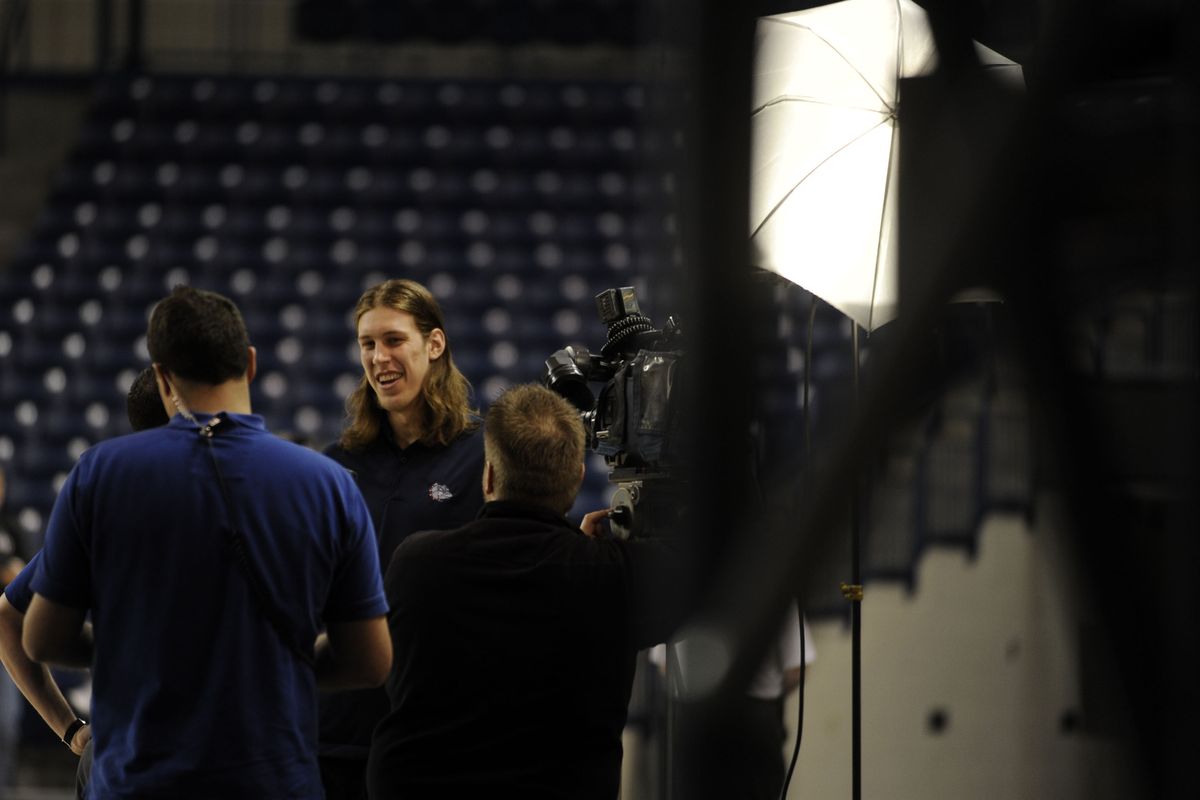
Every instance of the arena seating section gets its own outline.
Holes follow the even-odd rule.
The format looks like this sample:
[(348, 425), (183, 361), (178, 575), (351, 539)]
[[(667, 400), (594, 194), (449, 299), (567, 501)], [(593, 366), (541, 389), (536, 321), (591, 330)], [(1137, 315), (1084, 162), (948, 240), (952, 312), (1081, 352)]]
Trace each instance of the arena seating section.
[(454, 354), (485, 402), (509, 382), (537, 380), (545, 357), (570, 341), (603, 343), (592, 296), (606, 286), (628, 284), (644, 263), (670, 257), (669, 219), (651, 212), (669, 186), (638, 164), (647, 150), (636, 123), (641, 96), (635, 85), (503, 84), (130, 76), (105, 81), (37, 230), (0, 287), (3, 307), (4, 405), (16, 411), (0, 433), (14, 472), (13, 503), (45, 511), (53, 496), (55, 482), (87, 443), (124, 431), (123, 389), (147, 359), (143, 335), (150, 305), (174, 284), (186, 283), (227, 293), (241, 305), (261, 359), (253, 400), (274, 427), (324, 444), (340, 430), (342, 401), (360, 373), (348, 314), (361, 290), (388, 276), (408, 276), (427, 283), (444, 302)]
[[(607, 287), (634, 285), (656, 323), (672, 313), (670, 287), (655, 278), (679, 253), (666, 148), (672, 137), (644, 124), (645, 90), (631, 83), (326, 79), (125, 75), (102, 80), (75, 149), (30, 240), (0, 279), (0, 461), (9, 467), (11, 504), (31, 530), (40, 531), (59, 485), (79, 453), (96, 440), (128, 431), (123, 396), (135, 373), (148, 363), (144, 337), (148, 311), (174, 285), (183, 283), (227, 293), (241, 306), (261, 361), (252, 401), (276, 432), (290, 432), (319, 447), (336, 438), (343, 420), (343, 401), (361, 374), (348, 314), (362, 289), (388, 277), (412, 277), (428, 285), (443, 303), (455, 359), (474, 384), (481, 408), (511, 383), (538, 380), (547, 355), (571, 342), (597, 349), (605, 337), (592, 298)], [(1028, 505), (1029, 446), (1022, 400), (986, 374), (946, 401), (884, 459), (870, 504), (867, 566), (874, 574), (911, 579), (914, 556), (928, 539), (970, 539), (985, 507)], [(808, 370), (817, 447), (850, 403), (850, 323), (820, 302), (808, 364), (809, 293), (781, 283), (771, 290), (771, 314), (760, 316), (750, 343), (762, 384), (760, 410), (767, 422), (766, 455), (773, 463), (801, 465), (803, 377)], [(578, 507), (597, 507), (607, 495), (604, 463), (595, 459)]]

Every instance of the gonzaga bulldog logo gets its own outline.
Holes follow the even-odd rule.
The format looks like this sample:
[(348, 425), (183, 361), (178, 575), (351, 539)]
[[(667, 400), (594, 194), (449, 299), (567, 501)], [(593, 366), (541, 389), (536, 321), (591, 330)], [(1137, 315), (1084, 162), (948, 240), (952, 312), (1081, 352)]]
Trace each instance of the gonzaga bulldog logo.
[(453, 494), (447, 486), (441, 483), (435, 482), (429, 488), (428, 493), (431, 499), (437, 502), (446, 502), (452, 498)]

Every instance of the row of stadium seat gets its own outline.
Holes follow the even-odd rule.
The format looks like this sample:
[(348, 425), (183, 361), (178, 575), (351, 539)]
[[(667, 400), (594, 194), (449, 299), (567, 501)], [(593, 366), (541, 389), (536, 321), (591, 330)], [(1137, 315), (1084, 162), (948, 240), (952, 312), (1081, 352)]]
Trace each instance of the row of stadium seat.
[(553, 163), (563, 166), (644, 162), (664, 152), (662, 137), (636, 130), (629, 122), (600, 125), (592, 123), (548, 127), (494, 123), (486, 126), (455, 121), (442, 123), (414, 120), (407, 122), (316, 122), (200, 121), (189, 119), (146, 122), (123, 116), (114, 121), (95, 120), (83, 131), (75, 152), (92, 160), (134, 157), (145, 160), (196, 162), (213, 165), (249, 158), (258, 163), (285, 165), (303, 158), (317, 164), (353, 166), (359, 160), (375, 166), (435, 162), (466, 164), (493, 163), (512, 165)]
[(46, 208), (39, 221), (40, 238), (60, 237), (54, 243), (61, 256), (70, 257), (88, 235), (123, 241), (131, 249), (139, 245), (126, 239), (138, 234), (167, 236), (187, 240), (209, 235), (231, 239), (282, 237), (323, 241), (350, 237), (371, 240), (454, 240), (486, 236), (489, 241), (585, 242), (592, 245), (599, 240), (658, 243), (674, 234), (674, 216), (618, 210), (579, 211), (558, 208), (527, 211), (508, 207), (486, 208), (477, 207), (453, 208), (434, 206), (379, 209), (374, 207), (313, 205), (299, 208), (282, 204), (265, 207), (258, 203), (196, 204), (181, 201), (165, 204), (151, 201), (139, 203), (81, 201), (56, 203)]
[(124, 118), (141, 121), (189, 119), (276, 122), (295, 124), (326, 120), (338, 123), (360, 122), (366, 119), (437, 122), (442, 120), (475, 121), (490, 125), (502, 121), (534, 123), (549, 126), (560, 123), (588, 124), (629, 120), (649, 106), (646, 87), (630, 82), (530, 80), (517, 81), (394, 80), (339, 78), (138, 75), (131, 78), (119, 75), (106, 78), (99, 84), (92, 109), (93, 118), (112, 121)]

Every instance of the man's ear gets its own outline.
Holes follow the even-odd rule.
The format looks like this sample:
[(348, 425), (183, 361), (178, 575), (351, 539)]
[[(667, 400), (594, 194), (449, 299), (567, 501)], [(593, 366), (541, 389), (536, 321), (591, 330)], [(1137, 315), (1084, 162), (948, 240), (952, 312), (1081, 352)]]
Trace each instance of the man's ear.
[(440, 357), (445, 350), (446, 344), (445, 332), (439, 328), (434, 328), (426, 338), (426, 342), (428, 349), (428, 356), (431, 361), (435, 360)]
[(485, 499), (495, 493), (495, 474), (493, 464), (489, 461), (485, 461), (484, 469), (482, 479), (482, 488)]
[(169, 417), (173, 415), (177, 409), (173, 398), (174, 390), (170, 380), (170, 374), (168, 370), (159, 363), (153, 363), (152, 366), (155, 376), (156, 383), (161, 401)]
[(256, 375), (257, 368), (256, 359), (256, 349), (253, 345), (248, 348), (248, 365), (246, 375), (246, 380), (247, 384), (251, 383)]

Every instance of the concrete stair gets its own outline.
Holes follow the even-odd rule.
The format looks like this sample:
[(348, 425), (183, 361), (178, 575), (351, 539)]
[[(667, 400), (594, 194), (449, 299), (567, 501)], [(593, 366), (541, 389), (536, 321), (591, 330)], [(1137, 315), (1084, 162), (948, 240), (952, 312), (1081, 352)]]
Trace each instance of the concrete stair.
[(59, 167), (68, 156), (86, 110), (90, 91), (77, 88), (40, 88), (9, 88), (3, 98), (4, 114), (3, 149), (0, 154), (0, 269), (6, 268), (22, 243), (32, 230), (48, 195)]

